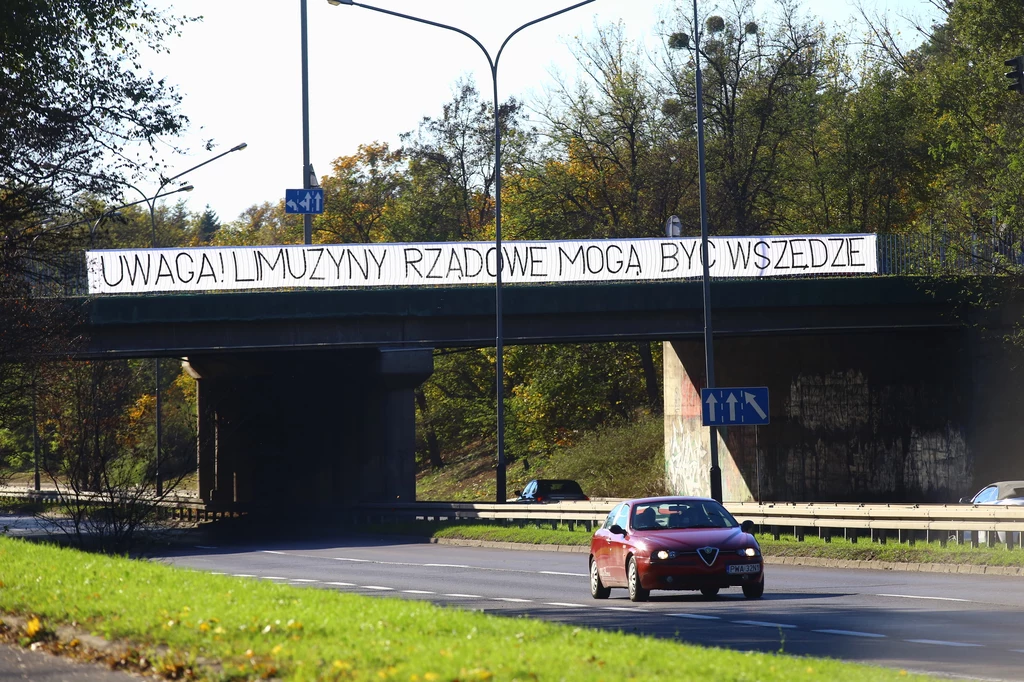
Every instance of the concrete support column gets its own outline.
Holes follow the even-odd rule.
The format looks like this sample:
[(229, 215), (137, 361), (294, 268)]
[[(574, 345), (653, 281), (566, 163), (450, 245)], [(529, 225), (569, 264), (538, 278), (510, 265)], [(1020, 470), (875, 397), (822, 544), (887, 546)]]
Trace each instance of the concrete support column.
[[(700, 389), (706, 385), (704, 351), (702, 341), (672, 341), (663, 343), (663, 370), (666, 477), (670, 493), (684, 495), (710, 496), (710, 430), (702, 424)], [(734, 450), (743, 445), (729, 438), (731, 429), (718, 428), (719, 465), (722, 471), (723, 502), (746, 502), (754, 499), (749, 486), (735, 459)], [(751, 456), (756, 458), (756, 452), (750, 452)]]
[(210, 379), (197, 379), (197, 463), (198, 493), (200, 498), (205, 502), (210, 502), (213, 489), (216, 487), (216, 415), (212, 384)]

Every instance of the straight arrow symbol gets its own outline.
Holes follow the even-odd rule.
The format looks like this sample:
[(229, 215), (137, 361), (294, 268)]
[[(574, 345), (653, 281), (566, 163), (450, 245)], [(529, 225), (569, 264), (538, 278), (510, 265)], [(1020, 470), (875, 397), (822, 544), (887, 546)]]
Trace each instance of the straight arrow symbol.
[(716, 405), (718, 401), (715, 398), (713, 394), (709, 394), (705, 402), (709, 405), (709, 421), (713, 423), (716, 421)]
[(755, 395), (748, 392), (744, 392), (744, 397), (746, 404), (750, 405), (755, 411), (761, 419), (765, 419), (767, 415), (758, 404), (755, 399)]
[(729, 407), (730, 418), (730, 422), (736, 422), (736, 404), (738, 400), (733, 393), (730, 392), (728, 398), (725, 400)]

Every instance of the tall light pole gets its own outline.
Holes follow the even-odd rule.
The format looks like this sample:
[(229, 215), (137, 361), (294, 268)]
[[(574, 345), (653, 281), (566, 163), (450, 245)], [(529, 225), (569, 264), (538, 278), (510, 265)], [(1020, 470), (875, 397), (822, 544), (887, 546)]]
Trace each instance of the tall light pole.
[[(142, 195), (149, 210), (151, 221), (151, 245), (153, 249), (158, 247), (155, 213), (157, 199), (167, 195), (162, 193), (164, 188), (175, 180), (228, 154), (245, 149), (248, 144), (240, 143), (230, 149), (174, 175), (168, 178), (161, 177), (161, 182), (157, 191), (152, 197), (148, 197), (137, 187), (127, 182), (123, 183)], [(155, 477), (156, 495), (163, 495), (163, 488), (161, 472), (162, 411), (161, 369), (160, 360), (158, 356), (154, 361), (155, 411)], [(192, 185), (187, 185), (176, 190), (176, 192), (189, 191), (193, 189)]]
[[(699, 197), (701, 232), (703, 309), (705, 325), (704, 334), (707, 388), (715, 388), (714, 360), (710, 294), (707, 192), (705, 165), (704, 126), (702, 76), (700, 65), (700, 35), (697, 5), (697, 0), (693, 0), (695, 79), (695, 89), (698, 148)], [(710, 496), (721, 503), (723, 497), (721, 471), (719, 464), (717, 434), (717, 428), (711, 424), (709, 428), (710, 444)], [(683, 34), (676, 34), (670, 38), (670, 47), (676, 49), (688, 46), (688, 38)]]
[(510, 33), (503, 41), (494, 58), (478, 39), (466, 31), (456, 27), (406, 14), (369, 5), (351, 0), (327, 0), (329, 4), (355, 6), (441, 28), (458, 33), (470, 39), (484, 53), (489, 65), (492, 79), (494, 124), (495, 234), (496, 281), (495, 286), (496, 321), (496, 437), (497, 443), (496, 502), (501, 503), (507, 500), (506, 473), (506, 462), (504, 449), (503, 332), (502, 297), (502, 278), (503, 260), (501, 242), (501, 142), (497, 74), (500, 57), (505, 47), (512, 38), (525, 28), (591, 3), (595, 0), (585, 0), (525, 23)]
[[(301, 80), (302, 102), (303, 144), (303, 189), (309, 189), (313, 186), (311, 179), (313, 173), (310, 161), (309, 120), (308, 85), (307, 0), (300, 0), (301, 24)], [(304, 244), (312, 244), (312, 215), (306, 212), (303, 216), (303, 226)]]

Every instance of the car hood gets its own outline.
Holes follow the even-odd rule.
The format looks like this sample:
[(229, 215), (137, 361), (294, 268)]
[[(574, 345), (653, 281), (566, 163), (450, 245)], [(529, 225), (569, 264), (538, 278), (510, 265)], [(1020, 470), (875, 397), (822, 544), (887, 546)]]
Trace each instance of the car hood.
[(752, 545), (751, 537), (738, 528), (723, 529), (718, 528), (679, 529), (652, 531), (641, 531), (635, 534), (635, 540), (643, 540), (650, 548), (667, 548), (685, 551), (694, 551), (700, 547), (713, 546), (722, 549), (738, 549)]

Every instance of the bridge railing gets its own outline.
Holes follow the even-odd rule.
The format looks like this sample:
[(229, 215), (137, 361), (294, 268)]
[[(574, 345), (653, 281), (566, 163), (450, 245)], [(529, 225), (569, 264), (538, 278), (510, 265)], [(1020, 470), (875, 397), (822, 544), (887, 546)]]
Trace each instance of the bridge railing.
[[(1020, 237), (1012, 235), (964, 234), (934, 231), (923, 233), (879, 233), (876, 240), (878, 276), (905, 275), (984, 274), (999, 274), (1024, 267), (1024, 245)], [(89, 294), (84, 251), (64, 254), (49, 254), (45, 262), (31, 260), (24, 272), (32, 294), (38, 297), (58, 297), (83, 296)], [(827, 278), (857, 276), (863, 275), (811, 274), (783, 275), (785, 279)]]
[[(726, 507), (739, 520), (752, 520), (760, 533), (769, 533), (777, 538), (783, 534), (791, 534), (801, 541), (808, 535), (825, 538), (844, 537), (855, 542), (859, 538), (884, 542), (890, 537), (899, 542), (933, 541), (978, 544), (980, 540), (990, 545), (1001, 543), (1011, 548), (1020, 546), (1021, 535), (1024, 531), (1024, 506), (992, 505), (793, 503), (727, 503)], [(350, 511), (351, 519), (358, 524), (446, 521), (453, 522), (478, 521), (511, 524), (528, 524), (581, 526), (589, 530), (601, 525), (618, 500), (607, 499), (599, 501), (539, 504), (434, 502), (365, 504)]]

